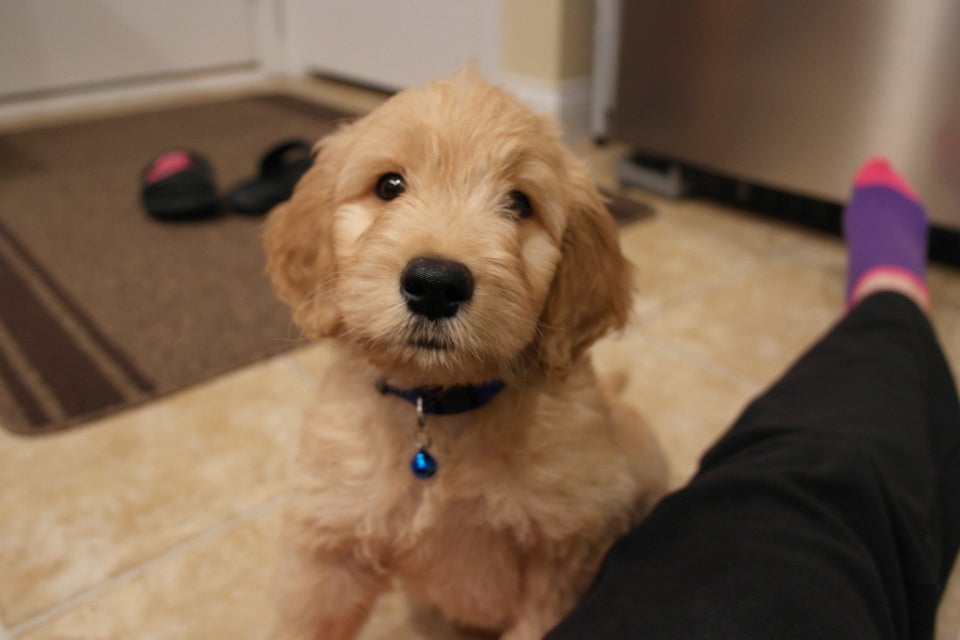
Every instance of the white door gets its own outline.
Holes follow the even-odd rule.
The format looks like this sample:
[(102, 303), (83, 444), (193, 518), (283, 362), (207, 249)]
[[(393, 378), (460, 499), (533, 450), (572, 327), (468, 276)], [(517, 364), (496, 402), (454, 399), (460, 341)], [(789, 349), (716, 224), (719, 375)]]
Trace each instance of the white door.
[(293, 48), (304, 70), (328, 74), (388, 89), (397, 89), (419, 85), (432, 78), (448, 75), (473, 59), (488, 80), (498, 81), (500, 0), (291, 0), (289, 6)]
[(140, 78), (163, 77), (191, 72), (253, 66), (257, 59), (253, 3), (248, 0), (0, 0), (0, 97), (73, 88)]

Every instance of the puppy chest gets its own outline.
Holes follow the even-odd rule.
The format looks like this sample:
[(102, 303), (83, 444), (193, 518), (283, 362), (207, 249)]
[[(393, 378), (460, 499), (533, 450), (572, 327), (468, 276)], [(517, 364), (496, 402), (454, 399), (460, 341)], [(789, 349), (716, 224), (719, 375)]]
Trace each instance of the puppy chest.
[(408, 590), (439, 609), (449, 618), (466, 625), (489, 629), (502, 629), (516, 616), (516, 606), (520, 599), (522, 584), (522, 553), (510, 534), (469, 523), (463, 518), (452, 517), (440, 526), (432, 527), (414, 542), (413, 546), (404, 550), (394, 558), (393, 571)]

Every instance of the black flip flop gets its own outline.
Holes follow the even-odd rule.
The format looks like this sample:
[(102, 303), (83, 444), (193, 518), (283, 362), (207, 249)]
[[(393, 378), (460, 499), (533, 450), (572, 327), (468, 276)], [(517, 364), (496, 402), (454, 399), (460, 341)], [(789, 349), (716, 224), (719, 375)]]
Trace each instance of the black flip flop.
[(229, 191), (225, 200), (226, 207), (233, 212), (252, 214), (264, 214), (278, 204), (289, 199), (298, 180), (312, 165), (312, 146), (304, 140), (294, 139), (278, 143), (268, 150), (261, 159), (258, 175), (241, 182)]
[(147, 212), (155, 218), (166, 221), (191, 220), (210, 217), (218, 213), (220, 204), (216, 189), (213, 171), (208, 161), (198, 153), (187, 149), (174, 149), (160, 154), (151, 160), (141, 174), (141, 201)]

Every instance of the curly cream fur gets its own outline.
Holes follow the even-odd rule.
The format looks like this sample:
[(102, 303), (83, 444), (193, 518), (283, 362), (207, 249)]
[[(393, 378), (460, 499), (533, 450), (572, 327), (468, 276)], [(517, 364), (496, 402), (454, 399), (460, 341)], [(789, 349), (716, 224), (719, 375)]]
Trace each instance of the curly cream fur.
[[(278, 639), (353, 639), (377, 597), (395, 580), (459, 624), (496, 631), (506, 640), (539, 639), (577, 602), (611, 543), (643, 515), (663, 490), (665, 472), (658, 446), (637, 415), (611, 400), (597, 383), (586, 348), (607, 331), (624, 326), (630, 305), (630, 268), (620, 251), (613, 223), (584, 167), (562, 146), (552, 124), (468, 70), (458, 76), (399, 94), (369, 115), (343, 127), (317, 144), (318, 157), (289, 202), (271, 212), (265, 236), (270, 276), (306, 336), (334, 338), (334, 364), (303, 427), (300, 471), (289, 509), (288, 554), (282, 571)], [(497, 377), (507, 388), (488, 405), (466, 413), (428, 418), (440, 471), (428, 482), (414, 478), (406, 465), (415, 449), (413, 408), (406, 401), (374, 391), (382, 377), (401, 387), (479, 383)], [(398, 282), (405, 264), (419, 256), (443, 256), (466, 264), (476, 281), (473, 299), (455, 317), (439, 322), (416, 321), (404, 304)], [(374, 194), (377, 178), (391, 171), (403, 175), (407, 190), (395, 200), (383, 201)], [(508, 194), (516, 189), (528, 194), (535, 213), (524, 220), (511, 214)], [(441, 350), (416, 346), (424, 336), (448, 346)]]

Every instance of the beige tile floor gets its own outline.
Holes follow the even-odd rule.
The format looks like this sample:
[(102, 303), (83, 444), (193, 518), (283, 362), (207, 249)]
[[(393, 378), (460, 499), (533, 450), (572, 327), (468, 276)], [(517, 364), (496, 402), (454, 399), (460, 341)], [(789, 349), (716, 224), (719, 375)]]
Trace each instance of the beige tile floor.
[[(271, 586), (284, 478), (295, 443), (298, 417), (327, 361), (322, 343), (260, 363), (151, 404), (57, 436), (31, 440), (0, 434), (0, 640), (256, 639), (265, 637), (271, 618)], [(672, 481), (676, 486), (690, 476), (702, 451), (735, 417), (749, 399), (762, 390), (840, 315), (845, 255), (838, 239), (738, 210), (698, 200), (670, 201), (634, 190), (630, 194), (655, 206), (657, 217), (622, 229), (623, 248), (638, 267), (640, 289), (636, 299), (636, 322), (621, 335), (604, 340), (594, 351), (598, 366), (603, 372), (628, 371), (627, 397), (646, 414), (659, 433), (672, 464)], [(960, 371), (960, 271), (934, 266), (930, 277), (936, 308), (934, 319), (954, 368)], [(442, 633), (395, 594), (381, 600), (363, 640), (441, 637)], [(382, 98), (335, 85), (280, 84), (273, 87), (327, 99), (344, 108), (368, 109)], [(941, 609), (939, 639), (960, 639), (960, 584), (954, 583)], [(621, 148), (576, 147), (591, 162), (601, 183), (612, 184)], [(421, 620), (411, 631), (410, 617)]]

